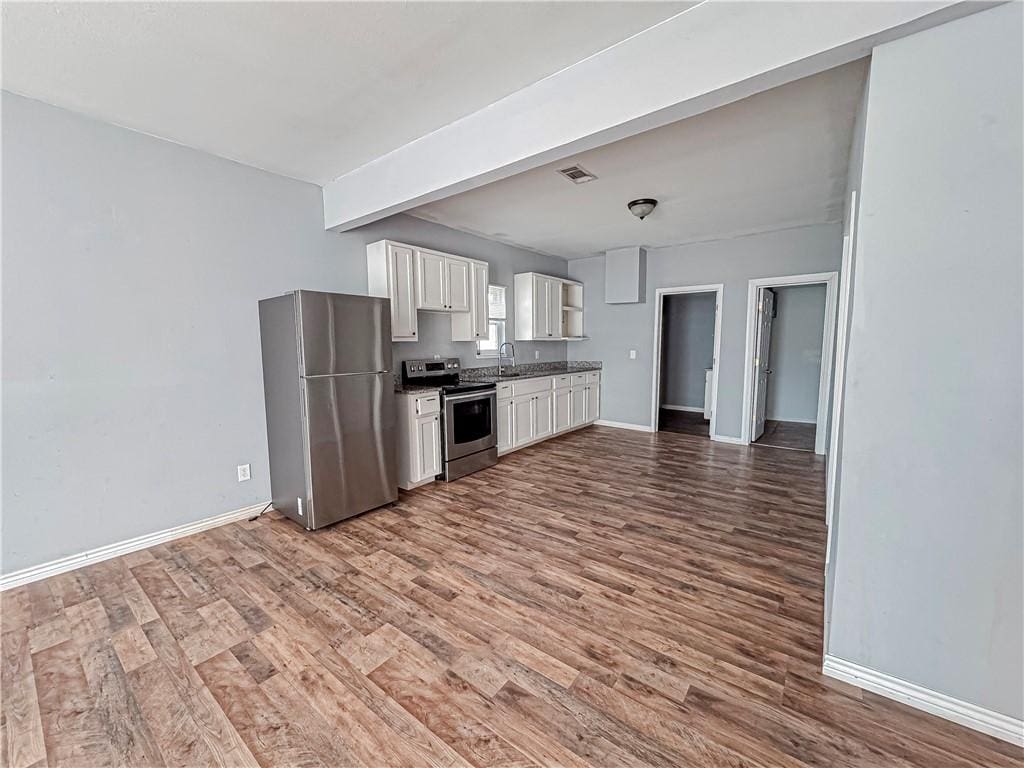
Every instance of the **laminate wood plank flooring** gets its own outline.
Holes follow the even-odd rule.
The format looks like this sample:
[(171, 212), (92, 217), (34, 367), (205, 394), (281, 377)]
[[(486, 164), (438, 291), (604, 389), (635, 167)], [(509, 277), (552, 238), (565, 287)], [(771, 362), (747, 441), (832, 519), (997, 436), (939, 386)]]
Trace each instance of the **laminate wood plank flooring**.
[(659, 419), (658, 430), (696, 436), (709, 437), (710, 433), (710, 422), (705, 420), (702, 413), (660, 408), (659, 413)]
[(594, 426), (506, 456), (499, 465), (450, 484), (434, 484), (402, 495), (398, 503), (310, 534), (273, 512), (21, 587), (2, 594), (2, 762), (12, 768), (39, 766), (444, 766), (762, 766), (1014, 766), (1024, 757), (1015, 747), (821, 676), (824, 463), (812, 453), (757, 450), (669, 432), (646, 434)]
[(766, 420), (764, 433), (754, 444), (759, 446), (783, 448), (804, 451), (814, 451), (815, 441), (816, 425), (805, 423), (774, 420)]

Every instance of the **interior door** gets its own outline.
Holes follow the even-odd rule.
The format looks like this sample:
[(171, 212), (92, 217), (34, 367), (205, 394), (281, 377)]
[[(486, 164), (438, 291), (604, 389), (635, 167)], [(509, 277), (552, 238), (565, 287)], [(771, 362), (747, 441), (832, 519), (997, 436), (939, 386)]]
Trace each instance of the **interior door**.
[(448, 294), (447, 308), (454, 312), (470, 312), (470, 266), (469, 262), (457, 259), (445, 258), (447, 272)]
[(447, 309), (448, 299), (446, 261), (445, 256), (428, 251), (420, 250), (416, 256), (418, 271), (418, 305), (420, 309), (442, 311)]
[(755, 441), (764, 433), (765, 423), (766, 399), (768, 384), (768, 378), (771, 372), (769, 358), (775, 295), (771, 289), (761, 289), (761, 296), (758, 302), (757, 331), (755, 343), (754, 402), (753, 430), (750, 440)]

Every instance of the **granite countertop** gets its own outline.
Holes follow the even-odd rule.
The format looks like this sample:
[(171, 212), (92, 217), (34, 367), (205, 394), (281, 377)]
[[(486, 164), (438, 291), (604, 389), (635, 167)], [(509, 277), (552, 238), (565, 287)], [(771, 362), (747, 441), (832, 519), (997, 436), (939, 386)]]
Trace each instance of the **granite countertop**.
[(468, 380), (498, 383), (504, 381), (513, 381), (531, 378), (589, 371), (599, 371), (603, 368), (601, 361), (561, 361), (541, 363), (526, 363), (515, 366), (505, 366), (505, 369), (517, 374), (512, 376), (504, 375), (498, 377), (498, 367), (494, 366), (471, 368), (464, 368), (461, 373), (461, 379)]
[(395, 394), (415, 395), (426, 394), (439, 394), (440, 388), (436, 386), (430, 386), (410, 384), (403, 384), (400, 380), (396, 380), (395, 385)]

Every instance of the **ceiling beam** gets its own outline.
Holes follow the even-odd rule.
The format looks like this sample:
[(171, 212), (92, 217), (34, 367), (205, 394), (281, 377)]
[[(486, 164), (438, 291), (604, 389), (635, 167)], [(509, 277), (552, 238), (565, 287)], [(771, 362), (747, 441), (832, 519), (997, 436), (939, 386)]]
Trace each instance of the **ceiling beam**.
[(694, 115), (867, 55), (874, 46), (999, 3), (941, 2), (719, 2), (707, 0), (659, 24), (395, 150), (328, 183), (323, 188), (325, 228), (343, 231)]

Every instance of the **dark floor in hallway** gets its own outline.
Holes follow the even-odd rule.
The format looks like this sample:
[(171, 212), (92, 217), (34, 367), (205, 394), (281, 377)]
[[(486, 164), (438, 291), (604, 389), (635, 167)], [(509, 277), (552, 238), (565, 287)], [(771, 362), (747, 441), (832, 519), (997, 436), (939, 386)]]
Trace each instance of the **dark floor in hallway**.
[(812, 423), (806, 423), (772, 420), (766, 420), (764, 434), (753, 444), (763, 446), (805, 451), (814, 451), (816, 426)]
[(659, 431), (663, 431), (705, 437), (709, 437), (709, 422), (703, 419), (703, 413), (682, 411), (662, 408), (659, 412)]

